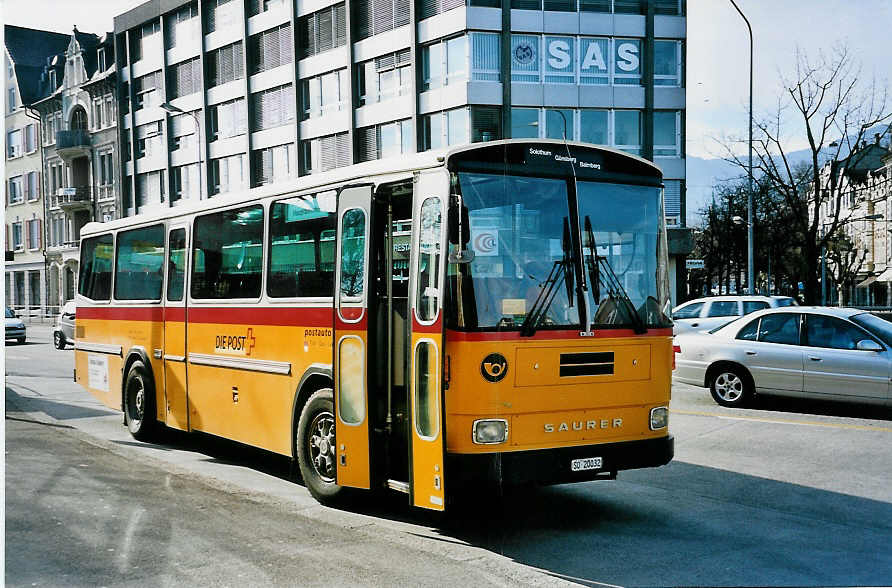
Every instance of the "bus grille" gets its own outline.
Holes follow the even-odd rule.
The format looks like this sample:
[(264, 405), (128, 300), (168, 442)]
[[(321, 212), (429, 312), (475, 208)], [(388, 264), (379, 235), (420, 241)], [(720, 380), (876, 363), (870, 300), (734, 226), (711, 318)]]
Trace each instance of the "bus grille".
[(601, 375), (612, 375), (614, 372), (614, 352), (567, 353), (560, 354), (560, 377), (567, 377)]

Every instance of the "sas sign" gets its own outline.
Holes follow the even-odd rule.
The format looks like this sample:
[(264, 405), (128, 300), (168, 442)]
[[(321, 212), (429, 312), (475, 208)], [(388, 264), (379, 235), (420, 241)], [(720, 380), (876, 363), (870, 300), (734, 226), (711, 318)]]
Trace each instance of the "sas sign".
[[(593, 76), (599, 78), (595, 83), (606, 83), (609, 72), (609, 59), (614, 63), (613, 71), (614, 75), (640, 76), (640, 63), (641, 41), (636, 39), (617, 39), (555, 36), (519, 35), (512, 35), (512, 70), (519, 72), (535, 72), (543, 69), (545, 73), (572, 76), (578, 68), (580, 76)], [(540, 47), (544, 47), (544, 55), (540, 55)]]

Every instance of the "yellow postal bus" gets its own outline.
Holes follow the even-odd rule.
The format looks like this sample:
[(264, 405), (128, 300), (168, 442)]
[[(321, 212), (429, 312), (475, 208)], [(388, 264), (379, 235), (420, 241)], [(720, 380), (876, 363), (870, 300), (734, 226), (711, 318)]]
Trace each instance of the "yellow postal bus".
[(215, 435), (295, 458), (308, 489), (322, 503), (336, 503), (348, 488), (388, 488), (407, 493), (415, 506), (443, 510), (448, 489), (470, 484), (549, 484), (615, 477), (619, 470), (665, 465), (673, 457), (673, 439), (668, 430), (672, 347), (661, 173), (652, 163), (621, 152), (577, 143), (510, 140), (357, 165), (147, 215), (83, 227), (76, 333), (76, 379), (107, 406), (120, 409), (134, 438), (151, 441), (164, 427)]

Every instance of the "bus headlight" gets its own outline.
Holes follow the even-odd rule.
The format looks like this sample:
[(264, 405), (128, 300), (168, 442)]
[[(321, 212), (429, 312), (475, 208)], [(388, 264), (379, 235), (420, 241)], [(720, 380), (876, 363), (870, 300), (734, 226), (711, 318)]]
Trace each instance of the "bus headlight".
[(504, 419), (485, 419), (483, 420), (477, 420), (473, 422), (473, 442), (476, 444), (496, 444), (503, 443), (507, 440), (508, 428), (508, 421)]
[(650, 430), (658, 430), (668, 426), (668, 407), (662, 406), (651, 409), (650, 414)]

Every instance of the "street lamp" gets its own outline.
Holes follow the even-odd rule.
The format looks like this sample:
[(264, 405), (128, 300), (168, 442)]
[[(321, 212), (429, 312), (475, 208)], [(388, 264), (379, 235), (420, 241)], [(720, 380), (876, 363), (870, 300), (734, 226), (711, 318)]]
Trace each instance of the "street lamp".
[(748, 220), (748, 276), (749, 294), (754, 293), (754, 254), (753, 231), (753, 203), (754, 199), (753, 186), (753, 159), (752, 155), (753, 147), (753, 41), (752, 30), (749, 22), (734, 0), (729, 0), (743, 19), (746, 24), (749, 35), (750, 47), (749, 90), (749, 151), (748, 174), (749, 185), (747, 210)]
[(172, 115), (179, 115), (186, 114), (192, 117), (195, 122), (197, 134), (198, 175), (199, 183), (198, 198), (202, 199), (202, 174), (201, 169), (202, 165), (201, 142), (201, 124), (197, 115), (193, 112), (187, 112), (167, 102), (164, 102), (159, 105), (162, 110)]

